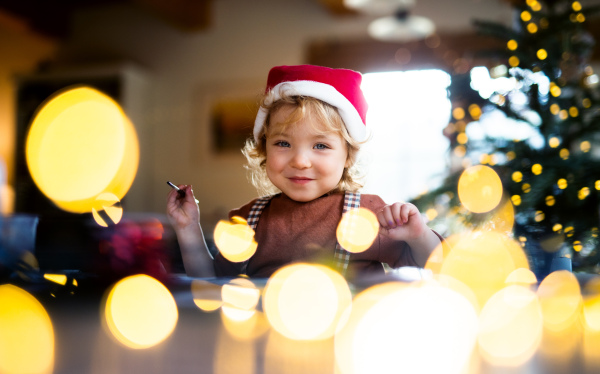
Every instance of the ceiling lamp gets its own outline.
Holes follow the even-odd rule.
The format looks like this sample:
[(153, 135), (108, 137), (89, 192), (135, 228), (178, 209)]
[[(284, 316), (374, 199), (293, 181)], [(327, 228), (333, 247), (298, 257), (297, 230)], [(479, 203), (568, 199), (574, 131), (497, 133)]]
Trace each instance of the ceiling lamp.
[(408, 9), (413, 7), (415, 3), (415, 0), (344, 0), (344, 4), (347, 8), (352, 9), (365, 14), (374, 15), (379, 15), (392, 14), (400, 9)]
[(431, 35), (435, 32), (435, 25), (431, 20), (425, 17), (410, 15), (407, 10), (401, 9), (393, 15), (376, 19), (369, 24), (368, 31), (369, 35), (375, 39), (384, 41), (401, 42), (405, 42), (423, 39)]

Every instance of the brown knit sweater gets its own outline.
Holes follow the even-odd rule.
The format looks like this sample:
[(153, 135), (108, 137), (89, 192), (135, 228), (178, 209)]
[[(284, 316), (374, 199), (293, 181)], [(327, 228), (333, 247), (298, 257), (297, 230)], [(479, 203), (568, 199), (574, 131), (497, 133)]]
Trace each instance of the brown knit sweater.
[[(285, 265), (297, 262), (317, 262), (332, 265), (336, 241), (336, 228), (341, 218), (344, 200), (344, 194), (333, 194), (324, 196), (309, 202), (296, 202), (285, 195), (281, 194), (274, 197), (262, 212), (255, 233), (255, 239), (258, 244), (257, 251), (249, 261), (246, 272), (248, 276), (266, 278)], [(370, 248), (361, 253), (351, 254), (348, 272), (349, 278), (359, 275), (384, 274), (382, 262), (393, 268), (415, 265), (408, 245), (404, 242), (393, 241), (380, 233)], [(240, 272), (241, 264), (229, 262), (219, 253), (215, 258), (214, 265), (217, 276), (237, 276)], [(361, 207), (366, 208), (376, 213), (383, 208), (386, 204), (379, 196), (364, 194), (361, 197)], [(239, 216), (246, 219), (255, 200), (230, 212), (228, 217)]]

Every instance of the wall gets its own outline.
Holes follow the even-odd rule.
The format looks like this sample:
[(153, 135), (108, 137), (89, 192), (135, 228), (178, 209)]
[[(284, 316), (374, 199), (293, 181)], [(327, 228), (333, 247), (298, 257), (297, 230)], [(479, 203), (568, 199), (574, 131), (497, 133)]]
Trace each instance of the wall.
[(14, 77), (20, 74), (26, 74), (35, 69), (38, 63), (52, 57), (57, 47), (57, 42), (40, 36), (30, 31), (27, 25), (0, 13), (0, 72), (0, 214), (11, 212), (14, 200), (14, 191), (12, 187), (14, 183), (14, 171), (15, 133), (15, 118)]

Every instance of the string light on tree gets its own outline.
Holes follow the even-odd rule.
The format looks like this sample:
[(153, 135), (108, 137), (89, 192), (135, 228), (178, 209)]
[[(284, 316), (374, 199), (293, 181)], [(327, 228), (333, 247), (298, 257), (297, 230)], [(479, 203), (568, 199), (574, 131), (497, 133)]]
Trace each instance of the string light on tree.
[[(469, 135), (468, 147), (455, 139), (451, 146), (454, 154), (461, 154), (460, 162), (466, 167), (475, 161), (493, 167), (503, 175), (504, 190), (520, 219), (515, 221), (516, 237), (523, 237), (521, 244), (534, 263), (542, 263), (551, 257), (573, 258), (573, 269), (596, 272), (600, 263), (600, 255), (597, 226), (600, 221), (600, 180), (597, 176), (600, 169), (600, 152), (592, 147), (594, 140), (600, 138), (598, 100), (600, 96), (600, 79), (591, 68), (590, 59), (597, 44), (589, 30), (584, 29), (582, 24), (597, 8), (586, 9), (579, 1), (561, 0), (526, 0), (527, 7), (522, 3), (511, 1), (515, 22), (510, 25), (490, 21), (475, 22), (478, 33), (499, 39), (497, 50), (498, 56), (505, 56), (507, 69), (499, 76), (491, 68), (486, 79), (499, 85), (483, 91), (474, 71), (471, 71), (469, 84), (449, 86), (450, 99), (454, 107), (463, 107), (469, 120), (475, 119), (480, 123), (468, 132), (456, 130), (454, 136), (462, 132)], [(561, 236), (553, 254), (545, 259), (536, 254), (536, 248), (540, 249), (540, 237)], [(441, 194), (455, 189), (459, 170), (436, 191)], [(458, 228), (477, 224), (475, 217), (462, 216)], [(511, 141), (510, 129), (516, 122), (526, 131), (512, 134), (517, 139)], [(431, 194), (418, 197), (417, 202), (422, 204), (435, 197)], [(439, 210), (435, 222), (449, 218)], [(471, 110), (475, 103), (485, 116)], [(484, 130), (483, 137), (474, 130)], [(583, 249), (577, 251), (578, 242)], [(480, 57), (475, 50), (474, 58)]]
[(591, 143), (588, 141), (583, 141), (582, 143), (581, 141), (580, 147), (581, 151), (585, 153), (589, 152), (591, 148)]
[(567, 188), (568, 184), (566, 179), (562, 178), (558, 180), (557, 183), (558, 188), (563, 190)]
[(569, 114), (570, 116), (575, 118), (576, 117), (579, 115), (579, 110), (577, 109), (578, 108), (573, 106), (569, 108)]
[(538, 30), (538, 26), (534, 23), (532, 22), (528, 24), (527, 27), (528, 32), (532, 34), (536, 33)]
[(537, 56), (540, 60), (544, 60), (546, 59), (548, 55), (546, 50), (544, 49), (539, 49), (536, 54)]

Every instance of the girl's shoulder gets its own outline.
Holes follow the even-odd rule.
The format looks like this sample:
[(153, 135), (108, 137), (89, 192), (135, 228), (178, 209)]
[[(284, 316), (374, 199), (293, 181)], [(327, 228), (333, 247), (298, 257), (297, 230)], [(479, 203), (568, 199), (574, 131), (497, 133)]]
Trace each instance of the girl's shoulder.
[(361, 206), (370, 210), (376, 212), (382, 209), (386, 204), (380, 196), (372, 194), (361, 194)]
[(269, 200), (276, 197), (281, 194), (274, 194), (276, 195), (271, 195), (259, 197), (254, 199), (243, 205), (237, 208), (230, 210), (228, 217), (230, 219), (235, 216), (241, 217), (245, 219), (249, 216), (250, 211), (255, 204), (261, 199), (265, 199)]

